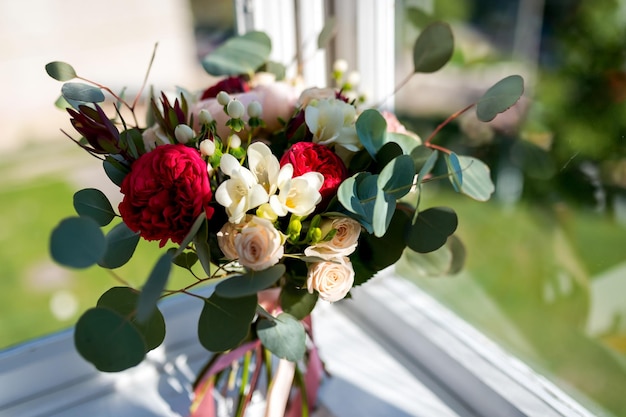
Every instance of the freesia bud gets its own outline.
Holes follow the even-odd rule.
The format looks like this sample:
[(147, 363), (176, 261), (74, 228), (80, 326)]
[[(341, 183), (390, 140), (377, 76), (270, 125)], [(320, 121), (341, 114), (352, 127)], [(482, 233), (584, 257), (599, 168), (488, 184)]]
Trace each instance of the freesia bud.
[(203, 109), (199, 112), (198, 117), (198, 119), (199, 123), (203, 125), (207, 125), (211, 124), (214, 120), (214, 119), (209, 111), (205, 109)]
[(222, 91), (218, 93), (216, 97), (219, 104), (223, 106), (226, 106), (231, 100), (231, 98), (229, 94), (224, 91)]
[(239, 101), (237, 100), (230, 100), (230, 101), (227, 105), (226, 111), (229, 116), (234, 119), (239, 119), (244, 115), (245, 111), (244, 105)]
[(179, 143), (185, 144), (195, 137), (195, 132), (188, 125), (184, 124), (180, 124), (174, 129), (174, 134), (176, 138)]
[(337, 72), (342, 73), (346, 72), (348, 68), (348, 64), (346, 60), (342, 59), (339, 59), (334, 62), (333, 67), (333, 71)]
[(268, 220), (272, 222), (276, 221), (278, 218), (277, 214), (274, 211), (269, 203), (265, 203), (263, 204), (257, 208), (256, 213), (257, 216)]
[(260, 118), (262, 115), (262, 105), (257, 101), (253, 101), (248, 105), (247, 109), (247, 112), (250, 118)]
[(201, 142), (199, 147), (200, 151), (203, 156), (212, 156), (215, 152), (215, 143), (211, 140), (206, 139)]
[(233, 149), (236, 149), (240, 147), (241, 145), (241, 139), (238, 135), (234, 134), (229, 137), (229, 147)]

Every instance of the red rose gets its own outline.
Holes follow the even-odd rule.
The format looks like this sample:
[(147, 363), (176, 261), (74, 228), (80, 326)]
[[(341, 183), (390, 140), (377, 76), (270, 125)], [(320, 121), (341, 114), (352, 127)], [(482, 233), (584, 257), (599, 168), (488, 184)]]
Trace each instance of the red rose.
[(224, 91), (229, 94), (241, 93), (246, 92), (250, 90), (250, 86), (246, 80), (239, 76), (232, 76), (219, 81), (219, 82), (203, 91), (201, 96), (201, 100), (203, 100), (211, 98), (215, 98), (219, 92)]
[(181, 243), (197, 217), (204, 210), (209, 219), (215, 210), (209, 206), (212, 196), (206, 163), (201, 157), (198, 151), (181, 144), (157, 146), (154, 150), (143, 155), (132, 164), (130, 173), (124, 178), (120, 191), (125, 195), (118, 207), (123, 220), (130, 229), (139, 233), (146, 240), (160, 240), (160, 247), (164, 246), (169, 238), (176, 243)]
[(294, 177), (313, 171), (321, 173), (325, 179), (320, 191), (323, 201), (318, 207), (325, 207), (325, 204), (334, 196), (341, 182), (347, 178), (347, 170), (345, 165), (341, 159), (331, 150), (326, 146), (310, 142), (298, 142), (289, 148), (282, 157), (280, 161), (281, 167), (287, 163), (291, 163), (294, 168)]

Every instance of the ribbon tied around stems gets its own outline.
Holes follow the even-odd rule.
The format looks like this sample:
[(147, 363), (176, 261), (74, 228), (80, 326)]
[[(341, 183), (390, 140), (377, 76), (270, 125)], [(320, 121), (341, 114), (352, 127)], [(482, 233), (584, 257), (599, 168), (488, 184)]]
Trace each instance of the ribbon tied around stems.
[[(215, 391), (223, 372), (234, 365), (242, 362), (244, 367), (250, 367), (252, 363), (251, 358), (255, 358), (254, 371), (250, 377), (248, 369), (243, 369), (241, 375), (247, 375), (240, 390), (240, 395), (236, 411), (236, 416), (244, 416), (253, 394), (257, 387), (262, 368), (266, 368), (268, 387), (266, 403), (265, 417), (299, 417), (310, 415), (316, 405), (318, 390), (324, 371), (324, 367), (313, 340), (311, 315), (301, 320), (310, 339), (305, 358), (307, 364), (303, 375), (298, 368), (298, 364), (283, 359), (279, 359), (272, 376), (273, 363), (271, 353), (257, 340), (246, 343), (228, 352), (216, 353), (199, 377), (194, 387), (194, 400), (190, 408), (189, 417), (217, 417), (215, 402)], [(269, 311), (278, 312), (278, 291), (268, 290), (259, 293), (260, 304)], [(297, 392), (291, 389), (295, 386), (299, 386)]]

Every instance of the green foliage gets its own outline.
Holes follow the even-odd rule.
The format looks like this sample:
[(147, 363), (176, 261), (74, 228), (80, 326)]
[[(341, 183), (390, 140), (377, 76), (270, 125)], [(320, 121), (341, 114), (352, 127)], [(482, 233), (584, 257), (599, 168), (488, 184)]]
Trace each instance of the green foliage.
[(63, 97), (70, 102), (98, 103), (105, 101), (105, 96), (99, 88), (83, 83), (68, 82), (63, 85), (61, 91)]
[(459, 190), (464, 194), (478, 201), (488, 201), (495, 189), (495, 187), (491, 179), (490, 170), (488, 166), (483, 162), (476, 158), (465, 156), (458, 156), (458, 159), (462, 174), (462, 183)]
[(505, 111), (515, 104), (519, 99), (523, 93), (524, 89), (524, 85), (523, 78), (518, 75), (511, 75), (501, 80), (488, 89), (482, 97), (478, 100), (476, 108), (476, 114), (479, 120), (484, 122), (488, 122), (494, 119), (496, 115)]
[(449, 176), (448, 177), (456, 192), (460, 192), (463, 182), (463, 173), (460, 164), (459, 159), (455, 153), (451, 152), (452, 153), (444, 155), (444, 157), (448, 171)]
[(73, 204), (76, 211), (80, 216), (84, 216), (94, 219), (99, 226), (105, 226), (109, 224), (116, 215), (110, 202), (104, 193), (97, 189), (92, 188), (88, 188), (79, 191), (73, 195)]
[(116, 155), (108, 155), (103, 162), (103, 168), (108, 178), (117, 186), (121, 186), (123, 180), (128, 173), (130, 169), (125, 164), (118, 159), (120, 157)]
[(222, 352), (233, 348), (243, 341), (249, 332), (250, 324), (255, 315), (257, 304), (257, 298), (256, 294), (246, 296), (237, 298), (226, 298), (214, 293), (211, 297), (206, 300), (198, 321), (198, 334), (200, 343), (208, 350), (214, 352)]
[(416, 220), (409, 230), (406, 239), (407, 246), (416, 252), (425, 253), (431, 252), (439, 248), (445, 244), (449, 236), (453, 234), (457, 228), (458, 222), (457, 215), (452, 209), (445, 207), (433, 207), (420, 212), (419, 213)]
[(245, 274), (233, 276), (218, 284), (214, 291), (222, 297), (234, 298), (251, 295), (268, 288), (275, 284), (285, 273), (286, 269), (284, 264), (278, 264), (261, 271), (248, 270)]
[(94, 220), (88, 217), (72, 217), (62, 220), (52, 232), (50, 240), (50, 252), (53, 259), (62, 265), (74, 268), (86, 268), (95, 264), (101, 259), (105, 252), (106, 248), (105, 238), (98, 225)]
[(421, 32), (414, 45), (413, 50), (413, 56), (414, 72), (419, 73), (431, 73), (437, 71), (445, 65), (450, 59), (454, 51), (454, 38), (450, 27), (447, 23), (435, 22), (428, 26)]
[(336, 34), (336, 19), (333, 15), (325, 20), (324, 26), (318, 36), (317, 43), (318, 49), (322, 49), (326, 48), (329, 43)]
[(252, 74), (268, 60), (271, 50), (271, 42), (269, 37), (263, 32), (249, 32), (243, 35), (231, 38), (222, 45), (213, 51), (202, 60), (203, 68), (211, 75), (218, 76), (248, 74)]
[(305, 289), (292, 284), (287, 284), (282, 287), (279, 300), (280, 301), (280, 305), (284, 312), (294, 316), (296, 319), (301, 320), (308, 316), (313, 311), (318, 299), (318, 293), (309, 293), (306, 288)]
[(370, 155), (374, 160), (378, 151), (385, 143), (387, 124), (384, 118), (379, 111), (372, 109), (367, 109), (360, 114), (355, 124), (357, 134), (361, 143)]
[(106, 234), (105, 239), (106, 247), (105, 252), (102, 257), (97, 263), (102, 267), (112, 269), (118, 268), (124, 265), (131, 259), (140, 240), (140, 236), (138, 232), (134, 232), (128, 228), (124, 222), (120, 222), (115, 226)]
[(257, 335), (265, 347), (278, 357), (294, 362), (300, 361), (303, 358), (306, 351), (306, 335), (302, 323), (292, 316), (286, 313), (280, 313), (274, 320), (260, 319), (257, 325)]
[(163, 342), (165, 335), (165, 320), (161, 313), (157, 308), (151, 315), (149, 320), (145, 323), (141, 323), (136, 320), (136, 307), (138, 302), (139, 294), (136, 290), (128, 287), (113, 287), (104, 293), (99, 299), (97, 303), (97, 307), (110, 309), (124, 317), (139, 331), (145, 343), (146, 352), (156, 348)]
[(99, 370), (105, 372), (118, 372), (135, 366), (141, 362), (145, 355), (145, 344), (138, 329), (130, 323), (127, 318), (108, 308), (97, 307), (87, 310), (76, 323), (74, 337), (75, 345), (79, 353)]
[(156, 308), (156, 305), (163, 291), (168, 280), (172, 264), (172, 255), (166, 252), (159, 259), (155, 265), (141, 291), (137, 304), (137, 321), (143, 323), (149, 320)]
[(68, 81), (77, 77), (77, 75), (74, 69), (71, 65), (64, 62), (58, 61), (54, 61), (46, 64), (45, 69), (49, 76), (53, 78), (58, 81), (62, 81), (63, 82)]

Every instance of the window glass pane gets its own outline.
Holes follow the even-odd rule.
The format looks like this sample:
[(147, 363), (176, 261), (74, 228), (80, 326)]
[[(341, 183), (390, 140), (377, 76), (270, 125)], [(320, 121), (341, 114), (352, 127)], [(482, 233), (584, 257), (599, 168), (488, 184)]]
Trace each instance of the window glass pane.
[(526, 99), (490, 124), (479, 123), (471, 110), (439, 132), (434, 142), (462, 154), (471, 154), (489, 163), (497, 190), (489, 203), (479, 203), (454, 193), (447, 180), (426, 183), (420, 209), (440, 205), (454, 206), (459, 218), (459, 235), (467, 251), (465, 270), (456, 276), (436, 277), (416, 274), (415, 258), (405, 256), (398, 270), (538, 370), (558, 382), (585, 403), (587, 397), (615, 416), (626, 414), (626, 397), (622, 394), (626, 381), (626, 302), (626, 183), (624, 174), (626, 165), (626, 71), (626, 1), (471, 1), (449, 0), (432, 2), (404, 1), (397, 36), (399, 54), (396, 79), (403, 79), (410, 70), (412, 41), (422, 26), (438, 18), (452, 23), (457, 48), (451, 63), (436, 75), (416, 76), (396, 97), (396, 111), (404, 123), (424, 138), (448, 116), (475, 100), (492, 84), (510, 74), (522, 74), (526, 82)]

